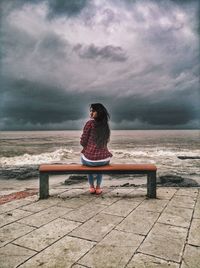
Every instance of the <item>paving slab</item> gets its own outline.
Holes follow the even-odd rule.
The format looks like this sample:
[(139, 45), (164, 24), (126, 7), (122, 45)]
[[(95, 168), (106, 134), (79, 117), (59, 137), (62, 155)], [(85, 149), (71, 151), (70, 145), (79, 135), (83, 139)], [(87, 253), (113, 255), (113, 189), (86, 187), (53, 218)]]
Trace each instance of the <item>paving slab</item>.
[(105, 195), (105, 196), (112, 197), (123, 197), (127, 196), (130, 197), (130, 193), (133, 192), (133, 189), (129, 188), (117, 188), (111, 191), (106, 194)]
[(72, 266), (79, 259), (91, 249), (95, 244), (94, 242), (88, 241), (81, 239), (73, 237), (67, 236), (63, 237), (63, 238), (44, 250), (33, 257), (29, 260), (23, 264), (18, 267), (23, 268), (34, 268), (38, 267), (49, 268), (68, 268)]
[(59, 203), (58, 201), (57, 206), (69, 208), (75, 209), (78, 208), (91, 201), (91, 198), (87, 196), (80, 196), (82, 197), (66, 198), (59, 198)]
[(81, 238), (90, 240), (95, 241), (99, 241), (108, 233), (120, 222), (121, 222), (123, 218), (118, 216), (106, 214), (101, 212), (97, 215), (83, 224), (75, 230), (70, 233), (73, 236), (79, 237)]
[(54, 197), (55, 196), (59, 195), (69, 190), (62, 188), (57, 188), (51, 189), (50, 187), (49, 191), (49, 195)]
[(161, 258), (168, 261), (180, 262), (181, 260), (182, 253), (186, 239), (187, 233), (187, 229), (185, 228), (168, 225), (166, 224), (156, 223), (140, 247), (138, 251), (142, 253), (150, 255)]
[(190, 246), (192, 245), (186, 245), (185, 251), (183, 256), (183, 260), (182, 263), (181, 268), (199, 268), (200, 266), (200, 247)]
[(171, 201), (170, 199), (169, 205), (176, 206), (174, 207), (179, 207), (192, 208), (193, 209), (195, 205), (196, 201), (196, 198), (188, 196), (185, 196), (175, 195)]
[(10, 242), (21, 236), (26, 234), (34, 230), (35, 228), (22, 224), (15, 222), (1, 228), (0, 231), (0, 247), (1, 247)]
[(192, 216), (193, 210), (189, 208), (177, 207), (172, 206), (168, 205), (161, 215), (158, 220), (158, 222), (167, 224), (189, 228)]
[(178, 264), (171, 262), (167, 261), (154, 257), (139, 253), (136, 253), (129, 263), (126, 267), (127, 268), (179, 268), (179, 264)]
[(147, 198), (147, 188), (145, 187), (141, 187), (143, 188), (129, 188), (133, 190), (131, 191), (127, 194), (129, 196), (127, 197), (138, 198), (145, 198), (143, 199)]
[(60, 194), (59, 197), (64, 198), (68, 198), (78, 196), (85, 194), (89, 193), (88, 192), (88, 190), (86, 189), (71, 189), (65, 192)]
[(23, 199), (15, 200), (11, 202), (6, 203), (2, 205), (0, 205), (0, 214), (13, 210), (17, 208), (19, 208), (26, 205), (31, 203), (35, 201), (34, 200), (32, 201), (31, 199), (27, 199), (25, 198)]
[(195, 218), (199, 218), (200, 220), (200, 200), (198, 199), (195, 206), (194, 213), (193, 217)]
[(4, 247), (0, 248), (0, 267), (3, 268), (11, 268), (16, 267), (31, 257), (36, 254), (36, 252), (31, 250), (20, 247), (12, 244), (9, 244)]
[(93, 248), (82, 258), (77, 262), (88, 267), (96, 268), (109, 267), (125, 267), (131, 257), (141, 243), (144, 238), (143, 236), (127, 233), (120, 231), (116, 230), (112, 230), (109, 234), (104, 237), (102, 241)]
[(123, 197), (113, 197), (104, 195), (100, 195), (100, 197), (99, 195), (97, 199), (96, 197), (93, 201), (95, 203), (104, 205), (108, 205), (108, 206), (116, 202), (122, 198)]
[[(24, 199), (24, 200), (34, 202), (39, 200), (39, 198), (38, 194), (30, 196), (29, 196), (25, 198)], [(26, 187), (26, 189), (27, 189), (27, 188)]]
[(53, 243), (57, 240), (64, 236), (80, 225), (80, 223), (75, 222), (59, 218), (49, 223), (18, 239), (14, 241), (14, 244), (26, 247), (27, 248), (32, 249), (36, 251), (40, 251)]
[(58, 202), (58, 200), (57, 199), (49, 198), (50, 199), (41, 200), (37, 200), (37, 202), (32, 203), (28, 205), (22, 207), (21, 209), (32, 212), (38, 212), (40, 211), (56, 205)]
[(157, 198), (160, 199), (165, 199), (169, 200), (174, 196), (177, 191), (178, 190), (174, 188), (164, 187), (158, 187), (157, 190)]
[(107, 206), (99, 204), (92, 203), (88, 203), (70, 212), (63, 216), (62, 217), (66, 219), (70, 219), (70, 220), (82, 222), (82, 223), (88, 220), (101, 211)]
[(18, 222), (32, 226), (37, 227), (39, 227), (63, 215), (71, 211), (71, 209), (67, 208), (57, 207), (59, 206), (54, 206), (49, 208), (48, 208), (39, 212), (22, 219), (18, 221)]
[(200, 219), (193, 219), (189, 233), (188, 243), (193, 245), (198, 246), (200, 247)]
[(20, 210), (22, 209), (17, 209), (1, 214), (0, 215), (0, 227), (1, 227), (10, 223), (16, 221), (20, 219), (28, 216), (32, 214), (31, 212)]
[(105, 213), (120, 216), (125, 217), (134, 209), (139, 205), (142, 200), (138, 201), (137, 202), (131, 199), (122, 199), (112, 204), (106, 208), (101, 212)]
[(139, 208), (142, 212), (143, 210), (147, 211), (158, 212), (162, 212), (162, 211), (166, 206), (169, 201), (164, 199), (165, 200), (159, 199), (147, 199), (149, 200), (145, 200), (140, 204)]
[(184, 195), (196, 198), (198, 195), (198, 189), (196, 188), (181, 188), (177, 190), (176, 195)]
[(146, 235), (150, 230), (157, 220), (160, 214), (157, 212), (148, 211), (144, 211), (142, 214), (141, 211), (138, 206), (138, 208), (136, 209), (127, 216), (116, 228), (118, 230), (129, 232), (137, 234)]

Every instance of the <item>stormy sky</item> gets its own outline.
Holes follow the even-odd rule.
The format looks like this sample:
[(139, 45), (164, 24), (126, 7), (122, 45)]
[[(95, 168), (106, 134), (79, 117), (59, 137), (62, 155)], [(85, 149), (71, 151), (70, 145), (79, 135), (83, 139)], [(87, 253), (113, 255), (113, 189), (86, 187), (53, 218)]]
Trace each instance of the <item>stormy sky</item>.
[(13, 1), (1, 0), (0, 43), (0, 130), (81, 129), (88, 116), (89, 103), (102, 102), (108, 109), (111, 116), (111, 128), (116, 129), (194, 129), (199, 128), (200, 107), (199, 78), (199, 37), (198, 0), (165, 0), (161, 1), (145, 0), (19, 0)]

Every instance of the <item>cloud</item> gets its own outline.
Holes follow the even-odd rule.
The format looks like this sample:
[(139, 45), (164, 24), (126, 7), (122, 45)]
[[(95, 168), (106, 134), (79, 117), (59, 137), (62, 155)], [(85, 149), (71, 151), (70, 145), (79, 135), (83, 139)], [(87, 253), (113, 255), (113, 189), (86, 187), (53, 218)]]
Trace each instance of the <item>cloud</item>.
[(112, 118), (114, 122), (120, 122), (124, 120), (130, 121), (139, 120), (143, 122), (147, 123), (152, 126), (154, 125), (166, 127), (172, 126), (172, 127), (186, 124), (193, 119), (198, 120), (200, 113), (200, 108), (198, 107), (199, 95), (198, 89), (194, 90), (188, 90), (171, 93), (167, 93), (163, 94), (159, 93), (154, 93), (148, 96), (144, 96), (142, 97), (137, 95), (132, 97), (126, 98), (114, 99), (114, 103), (112, 106), (112, 112), (113, 116)]
[(199, 42), (197, 9), (199, 1), (155, 1), (151, 0), (133, 1), (96, 1), (52, 1), (19, 1), (3, 1), (2, 23), (0, 29), (1, 84), (0, 95), (0, 111), (1, 115), (0, 124), (0, 129), (38, 128), (70, 128), (74, 122), (74, 127), (87, 118), (87, 111), (89, 103), (98, 101), (104, 103), (111, 111), (113, 127), (136, 127), (163, 128), (196, 127), (199, 115)]
[(4, 8), (6, 7), (9, 11), (13, 9), (20, 8), (24, 6), (25, 5), (37, 5), (43, 3), (47, 4), (48, 8), (48, 12), (47, 16), (50, 20), (51, 19), (58, 16), (75, 16), (81, 12), (87, 5), (90, 1), (91, 0), (66, 0), (68, 1), (62, 0), (20, 0), (12, 1), (2, 0), (3, 5), (4, 3)]
[(86, 5), (88, 1), (89, 0), (66, 0), (68, 1), (62, 0), (48, 0), (49, 10), (49, 17), (51, 17), (63, 15), (73, 16), (76, 15), (81, 12), (81, 11)]
[(107, 97), (103, 94), (96, 95), (89, 93), (69, 93), (63, 89), (52, 87), (48, 87), (44, 85), (24, 80), (17, 80), (19, 81), (6, 82), (11, 85), (5, 90), (1, 100), (1, 109), (2, 121), (0, 127), (7, 130), (20, 129), (72, 129), (81, 128), (83, 121), (87, 120), (88, 116), (89, 105), (94, 102), (103, 102), (108, 109), (111, 115), (111, 125), (115, 128), (135, 129), (140, 128), (177, 128), (187, 125), (191, 127), (190, 122), (194, 121), (194, 126), (197, 127), (197, 123), (200, 113), (198, 106), (198, 98), (199, 94), (197, 90), (175, 92), (174, 94), (166, 93), (164, 95), (155, 93), (151, 95), (143, 97), (138, 95), (126, 97), (111, 96)]
[(92, 44), (86, 47), (84, 47), (80, 44), (79, 44), (74, 47), (74, 51), (76, 51), (80, 57), (80, 58), (91, 59), (101, 59), (113, 61), (126, 61), (127, 57), (126, 57), (125, 53), (121, 47), (117, 47), (110, 45), (103, 47), (99, 47)]

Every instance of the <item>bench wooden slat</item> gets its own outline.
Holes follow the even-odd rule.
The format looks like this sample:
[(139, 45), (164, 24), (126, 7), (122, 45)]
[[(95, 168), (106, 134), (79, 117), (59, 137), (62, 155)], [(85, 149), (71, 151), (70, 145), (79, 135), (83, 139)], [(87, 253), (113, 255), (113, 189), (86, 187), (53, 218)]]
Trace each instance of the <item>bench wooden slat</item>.
[(112, 164), (104, 166), (98, 167), (91, 167), (75, 164), (71, 164), (67, 165), (63, 164), (53, 164), (51, 165), (40, 165), (39, 170), (41, 172), (65, 172), (75, 171), (79, 172), (84, 171), (84, 172), (89, 171), (114, 171), (122, 171), (126, 172), (130, 171), (142, 171), (146, 172), (151, 171), (156, 171), (157, 169), (155, 165), (151, 164)]

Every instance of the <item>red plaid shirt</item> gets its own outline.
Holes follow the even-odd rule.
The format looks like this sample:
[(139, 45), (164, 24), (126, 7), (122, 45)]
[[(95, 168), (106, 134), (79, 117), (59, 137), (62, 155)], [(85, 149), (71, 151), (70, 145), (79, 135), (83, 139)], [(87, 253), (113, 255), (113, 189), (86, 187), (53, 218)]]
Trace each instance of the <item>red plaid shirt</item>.
[(93, 120), (89, 120), (85, 125), (83, 131), (83, 133), (81, 137), (80, 143), (83, 147), (83, 149), (81, 152), (87, 159), (92, 160), (100, 160), (105, 159), (109, 157), (112, 157), (112, 155), (108, 150), (107, 146), (104, 146), (99, 148), (95, 142), (94, 136), (95, 132), (95, 121)]

